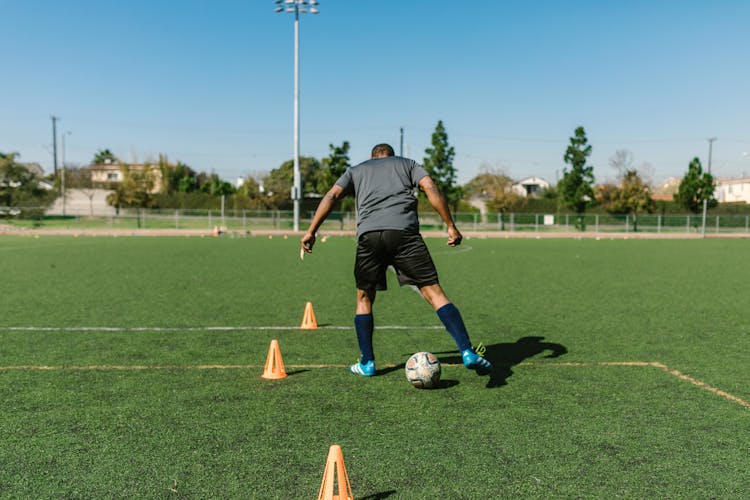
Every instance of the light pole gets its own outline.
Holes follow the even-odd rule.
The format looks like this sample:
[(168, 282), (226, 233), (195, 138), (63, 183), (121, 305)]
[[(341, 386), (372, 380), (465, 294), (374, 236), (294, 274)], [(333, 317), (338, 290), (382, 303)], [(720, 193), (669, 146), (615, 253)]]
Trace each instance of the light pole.
[(319, 14), (318, 0), (275, 0), (276, 7), (275, 10), (276, 13), (286, 12), (294, 14), (294, 126), (294, 179), (291, 194), (294, 204), (294, 215), (293, 228), (295, 232), (299, 231), (300, 211), (300, 200), (302, 197), (302, 189), (299, 158), (299, 15), (305, 13)]
[(62, 215), (65, 216), (66, 214), (66, 201), (65, 178), (65, 166), (66, 136), (73, 134), (69, 131), (67, 131), (62, 133), (61, 140), (61, 147), (62, 145), (61, 153), (62, 159), (61, 182), (62, 206)]
[[(701, 237), (705, 239), (705, 233), (707, 213), (707, 198), (704, 192), (703, 207), (702, 220)], [(716, 136), (711, 138), (707, 139), (709, 143), (708, 168), (708, 174), (711, 174), (712, 150), (712, 146), (713, 142), (717, 140)]]
[(57, 132), (56, 128), (57, 122), (60, 118), (56, 116), (51, 116), (52, 124), (53, 146), (53, 171), (56, 177), (58, 168), (57, 157)]

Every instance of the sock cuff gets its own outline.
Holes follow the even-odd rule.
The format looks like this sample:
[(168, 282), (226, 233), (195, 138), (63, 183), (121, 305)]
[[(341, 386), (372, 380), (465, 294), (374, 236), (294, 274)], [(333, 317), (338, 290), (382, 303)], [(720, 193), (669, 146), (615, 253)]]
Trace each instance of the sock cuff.
[(453, 311), (457, 311), (457, 309), (453, 303), (449, 302), (435, 311), (438, 315), (445, 314), (449, 314), (453, 312)]

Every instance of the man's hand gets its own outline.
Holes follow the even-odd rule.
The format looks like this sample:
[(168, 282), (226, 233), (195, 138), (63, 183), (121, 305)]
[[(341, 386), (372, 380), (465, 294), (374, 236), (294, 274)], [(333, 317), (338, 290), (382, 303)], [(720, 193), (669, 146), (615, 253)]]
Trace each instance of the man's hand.
[(306, 233), (301, 239), (301, 248), (304, 252), (308, 253), (312, 253), (312, 249), (315, 243), (316, 239), (315, 235), (311, 233)]
[(448, 239), (447, 244), (452, 247), (460, 245), (462, 240), (462, 236), (459, 230), (454, 226), (448, 226)]

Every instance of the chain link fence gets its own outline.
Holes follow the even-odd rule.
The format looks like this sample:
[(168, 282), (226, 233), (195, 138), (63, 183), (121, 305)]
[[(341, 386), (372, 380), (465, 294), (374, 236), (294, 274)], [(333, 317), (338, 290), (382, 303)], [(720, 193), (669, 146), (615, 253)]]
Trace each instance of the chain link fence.
[[(0, 226), (15, 227), (87, 229), (126, 229), (215, 230), (240, 232), (268, 230), (291, 231), (293, 227), (293, 212), (277, 210), (246, 210), (238, 211), (226, 210), (124, 209), (116, 214), (86, 215), (45, 215), (43, 210), (36, 208), (12, 209), (0, 207)], [(574, 232), (579, 230), (582, 222), (587, 232), (606, 233), (667, 233), (750, 234), (750, 215), (708, 215), (704, 229), (702, 215), (689, 214), (679, 215), (650, 214), (638, 215), (585, 214), (581, 217), (575, 214), (511, 213), (482, 214), (478, 213), (457, 213), (453, 215), (462, 232)], [(357, 217), (351, 212), (332, 212), (321, 230), (355, 231)], [(420, 221), (423, 230), (442, 230), (445, 226), (436, 214), (421, 214)], [(301, 228), (306, 227), (311, 220), (314, 212), (301, 212)]]

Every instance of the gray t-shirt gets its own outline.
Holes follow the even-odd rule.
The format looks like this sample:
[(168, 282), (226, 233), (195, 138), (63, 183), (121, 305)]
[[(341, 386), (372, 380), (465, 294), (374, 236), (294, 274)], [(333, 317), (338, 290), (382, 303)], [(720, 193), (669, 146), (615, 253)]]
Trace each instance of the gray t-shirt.
[(356, 200), (357, 218), (357, 236), (370, 231), (391, 229), (419, 231), (417, 208), (418, 203), (414, 191), (420, 180), (429, 174), (422, 166), (410, 159), (393, 156), (392, 157), (372, 159), (347, 169), (335, 183), (347, 194), (353, 194)]

